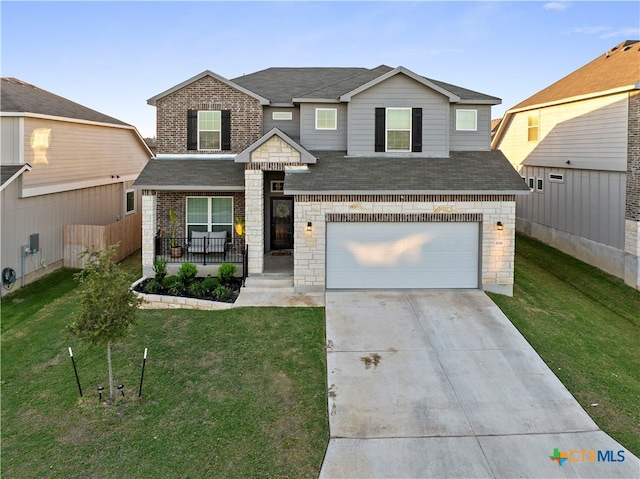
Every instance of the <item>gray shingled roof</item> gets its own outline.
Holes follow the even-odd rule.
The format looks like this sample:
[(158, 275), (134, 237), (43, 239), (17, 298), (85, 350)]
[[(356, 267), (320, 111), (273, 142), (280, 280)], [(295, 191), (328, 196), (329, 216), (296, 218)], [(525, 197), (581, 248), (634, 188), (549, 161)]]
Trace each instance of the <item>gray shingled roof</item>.
[(31, 113), (84, 120), (130, 126), (126, 123), (44, 90), (15, 78), (7, 78), (3, 77), (0, 90), (0, 112), (14, 112)]
[(134, 182), (134, 187), (141, 189), (176, 190), (207, 191), (244, 191), (244, 164), (235, 162), (231, 159), (151, 159)]
[[(267, 98), (273, 103), (291, 103), (293, 98), (308, 98), (337, 99), (341, 96), (393, 70), (390, 66), (381, 65), (373, 69), (361, 68), (344, 68), (330, 67), (288, 68), (278, 67), (270, 68), (236, 78), (231, 81), (263, 97)], [(424, 77), (435, 84), (453, 93), (464, 100), (500, 100), (495, 97), (487, 95), (447, 83)]]
[(313, 193), (324, 194), (337, 193), (372, 194), (376, 193), (417, 194), (478, 192), (488, 194), (527, 194), (529, 190), (519, 175), (500, 151), (451, 152), (450, 158), (413, 158), (347, 157), (344, 151), (316, 151), (310, 152), (319, 159), (315, 165), (309, 165), (309, 173), (286, 173), (284, 189), (286, 194), (308, 194)]
[(24, 167), (29, 165), (21, 164), (18, 165), (2, 165), (0, 168), (0, 178), (1, 180), (0, 185), (3, 185)]

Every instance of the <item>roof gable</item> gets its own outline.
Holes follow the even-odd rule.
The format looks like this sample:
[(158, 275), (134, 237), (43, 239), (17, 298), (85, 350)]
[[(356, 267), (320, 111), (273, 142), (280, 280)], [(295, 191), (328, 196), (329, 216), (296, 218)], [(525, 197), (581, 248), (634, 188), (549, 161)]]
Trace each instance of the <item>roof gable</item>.
[(237, 155), (234, 162), (241, 163), (247, 163), (251, 162), (251, 153), (275, 136), (276, 136), (296, 150), (300, 155), (300, 163), (305, 164), (311, 164), (316, 163), (316, 157), (311, 154), (305, 149), (283, 132), (275, 127), (268, 132), (238, 155)]
[(31, 166), (28, 164), (22, 164), (20, 165), (4, 165), (0, 166), (0, 191), (4, 190), (6, 186), (10, 184), (22, 175), (23, 172), (27, 171), (31, 171)]
[(156, 106), (157, 101), (203, 78), (208, 76), (255, 99), (259, 101), (261, 105), (266, 105), (271, 104), (269, 100), (246, 88), (215, 73), (209, 70), (206, 70), (201, 73), (171, 88), (148, 99), (147, 102), (149, 105)]

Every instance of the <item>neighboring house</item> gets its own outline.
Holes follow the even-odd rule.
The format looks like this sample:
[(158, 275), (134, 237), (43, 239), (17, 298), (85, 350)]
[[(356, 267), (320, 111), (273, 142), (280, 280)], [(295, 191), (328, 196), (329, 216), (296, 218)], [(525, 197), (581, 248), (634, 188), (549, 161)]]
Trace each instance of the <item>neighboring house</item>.
[(584, 66), (515, 106), (506, 113), (492, 146), (502, 151), (518, 171), (533, 193), (517, 199), (517, 228), (528, 234), (625, 280), (627, 284), (640, 290), (640, 40), (631, 40), (623, 42)]
[[(143, 191), (143, 274), (151, 276), (154, 259), (166, 254), (170, 207), (175, 211), (183, 256), (172, 261), (241, 261), (233, 254), (247, 247), (249, 277), (268, 274), (268, 255), (285, 251), (293, 254), (293, 284), (296, 292), (341, 288), (477, 288), (512, 295), (515, 236), (515, 196), (530, 192), (501, 153), (490, 149), (491, 106), (501, 103), (497, 98), (421, 76), (403, 67), (382, 66), (374, 68), (271, 68), (230, 80), (208, 70), (148, 100), (157, 110), (157, 158), (150, 161), (134, 184)], [(206, 231), (226, 232), (225, 253), (202, 254), (202, 238)]]
[[(14, 78), (2, 78), (0, 109), (1, 131), (1, 246), (0, 269), (10, 268), (16, 275), (16, 287), (29, 283), (51, 270), (63, 266), (63, 226), (75, 224), (90, 225), (106, 225), (140, 212), (140, 194), (132, 188), (133, 181), (150, 159), (151, 153), (134, 127), (108, 116)], [(3, 295), (9, 290), (2, 286)]]

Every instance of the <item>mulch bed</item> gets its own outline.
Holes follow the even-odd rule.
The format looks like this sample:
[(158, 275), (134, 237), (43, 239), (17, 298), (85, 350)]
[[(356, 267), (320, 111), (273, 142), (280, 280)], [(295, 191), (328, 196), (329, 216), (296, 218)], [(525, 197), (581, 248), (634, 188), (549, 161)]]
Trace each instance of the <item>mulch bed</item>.
[[(233, 278), (230, 283), (226, 285), (230, 291), (230, 297), (224, 300), (217, 299), (210, 295), (202, 296), (196, 296), (185, 293), (179, 296), (183, 297), (230, 303), (234, 303), (238, 296), (239, 296), (242, 285), (242, 278)], [(146, 286), (153, 278), (147, 278), (136, 285), (134, 289), (137, 292), (145, 294), (149, 294), (145, 290)], [(150, 294), (164, 295), (170, 296), (169, 289), (161, 286), (157, 291)], [(195, 278), (194, 282), (201, 282), (208, 278)]]

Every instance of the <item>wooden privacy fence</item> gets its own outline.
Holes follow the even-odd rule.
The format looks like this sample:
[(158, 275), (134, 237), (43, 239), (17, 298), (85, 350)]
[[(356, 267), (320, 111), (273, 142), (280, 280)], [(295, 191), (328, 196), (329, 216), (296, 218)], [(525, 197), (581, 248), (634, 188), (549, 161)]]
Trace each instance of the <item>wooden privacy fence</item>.
[(64, 225), (63, 242), (63, 258), (65, 267), (76, 268), (85, 268), (85, 258), (78, 258), (79, 254), (89, 248), (105, 250), (112, 244), (120, 243), (114, 259), (117, 263), (142, 247), (142, 213), (135, 213), (127, 216), (122, 220), (106, 225)]

